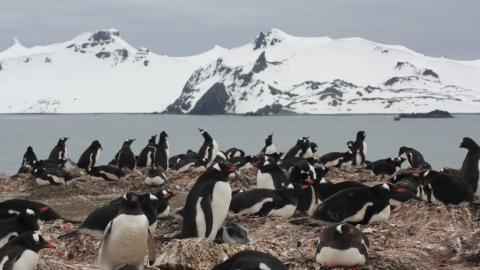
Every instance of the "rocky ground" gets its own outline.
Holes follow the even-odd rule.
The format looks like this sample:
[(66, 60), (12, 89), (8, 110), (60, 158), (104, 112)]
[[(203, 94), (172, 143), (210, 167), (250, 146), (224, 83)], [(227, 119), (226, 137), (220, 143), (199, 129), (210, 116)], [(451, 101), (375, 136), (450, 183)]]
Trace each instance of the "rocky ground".
[[(417, 201), (411, 201), (393, 210), (389, 222), (361, 227), (370, 240), (370, 262), (362, 269), (480, 269), (480, 231), (478, 219), (480, 213), (469, 207), (432, 205)], [(203, 239), (192, 239), (168, 241), (164, 239), (179, 232), (182, 221), (178, 216), (173, 215), (160, 221), (155, 236), (158, 257), (155, 266), (149, 269), (209, 269), (229, 256), (243, 249), (253, 249), (268, 252), (278, 257), (292, 269), (323, 269), (314, 262), (314, 253), (318, 236), (323, 227), (309, 227), (290, 224), (286, 219), (249, 218), (235, 221), (245, 226), (249, 232), (251, 242), (243, 246), (238, 245), (218, 244)], [(77, 180), (64, 186), (50, 186), (38, 187), (29, 179), (29, 175), (20, 175), (14, 178), (0, 173), (0, 199), (23, 198), (43, 202), (49, 205), (66, 218), (74, 220), (82, 220), (92, 210), (129, 190), (140, 192), (157, 192), (160, 188), (146, 187), (143, 183), (142, 172), (133, 172), (120, 182), (94, 181), (80, 171), (73, 168), (72, 172)], [(76, 229), (74, 224), (57, 222), (44, 223), (41, 234), (58, 247), (54, 250), (42, 251), (39, 269), (43, 270), (70, 269), (98, 269), (94, 260), (98, 242), (88, 236), (84, 236), (58, 241), (58, 236)], [(172, 209), (182, 207), (187, 193), (199, 173), (178, 174), (172, 171), (169, 175), (169, 183), (161, 188), (170, 190), (178, 194), (171, 201)], [(327, 176), (331, 181), (356, 180), (372, 184), (380, 182), (367, 172), (331, 170)], [(232, 189), (249, 188), (254, 184), (256, 171), (253, 169), (231, 181)]]

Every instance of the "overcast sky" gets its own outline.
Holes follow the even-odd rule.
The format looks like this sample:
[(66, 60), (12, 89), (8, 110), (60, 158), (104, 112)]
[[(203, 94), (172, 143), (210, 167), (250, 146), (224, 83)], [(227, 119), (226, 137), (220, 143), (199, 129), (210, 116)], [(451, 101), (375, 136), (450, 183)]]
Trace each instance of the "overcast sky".
[(379, 42), (391, 44), (401, 44), (427, 55), (448, 57), (458, 59), (480, 59), (480, 0), (334, 0), (328, 1), (310, 0), (110, 0), (0, 0), (0, 50), (7, 48), (15, 35), (26, 46), (65, 41), (84, 31), (106, 28), (115, 28), (119, 30), (123, 38), (135, 47), (147, 46), (157, 53), (171, 55), (188, 55), (203, 52), (217, 44), (224, 47), (233, 47), (245, 44), (253, 39), (257, 33), (275, 27), (293, 35), (304, 36), (330, 36), (335, 38), (358, 36)]

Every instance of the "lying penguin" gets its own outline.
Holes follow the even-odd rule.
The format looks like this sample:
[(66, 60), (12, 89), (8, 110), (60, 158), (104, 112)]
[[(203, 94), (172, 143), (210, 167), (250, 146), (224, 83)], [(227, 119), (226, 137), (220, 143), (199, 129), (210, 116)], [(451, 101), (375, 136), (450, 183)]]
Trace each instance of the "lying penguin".
[(148, 169), (147, 173), (145, 177), (145, 184), (151, 186), (156, 186), (164, 184), (167, 180), (167, 175), (165, 169), (162, 169), (164, 168), (160, 166)]
[(315, 261), (323, 266), (332, 267), (356, 267), (365, 265), (368, 261), (368, 250), (369, 242), (367, 237), (357, 228), (347, 223), (341, 223), (339, 224), (335, 224), (328, 227), (321, 233), (317, 246), (315, 256)]
[(54, 249), (55, 247), (44, 240), (42, 236), (34, 232), (30, 231), (24, 233), (8, 242), (7, 244), (0, 249), (0, 269), (5, 270), (36, 270), (40, 259), (39, 252), (42, 249)]
[(2, 219), (14, 217), (27, 209), (31, 209), (35, 211), (38, 215), (40, 221), (46, 221), (63, 220), (64, 223), (79, 223), (78, 221), (74, 221), (66, 219), (61, 216), (52, 208), (45, 204), (38, 202), (28, 200), (18, 199), (11, 199), (1, 202), (0, 203), (0, 219)]
[(215, 266), (212, 270), (235, 270), (239, 269), (244, 270), (286, 270), (288, 269), (281, 261), (269, 254), (257, 251), (249, 250), (245, 250), (237, 253), (232, 256), (227, 260)]
[(14, 217), (7, 219), (0, 220), (0, 248), (5, 245), (8, 241), (17, 236), (26, 232), (31, 231), (37, 231), (40, 229), (40, 225), (38, 221), (38, 215), (31, 209), (27, 209), (18, 215)]

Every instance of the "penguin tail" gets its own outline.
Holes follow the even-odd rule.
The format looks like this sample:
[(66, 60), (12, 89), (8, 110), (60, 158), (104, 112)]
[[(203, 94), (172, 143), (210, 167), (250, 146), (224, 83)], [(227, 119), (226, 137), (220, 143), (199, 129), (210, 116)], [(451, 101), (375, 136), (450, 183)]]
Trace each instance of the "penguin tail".
[(68, 239), (74, 237), (79, 236), (81, 233), (76, 230), (74, 231), (73, 231), (69, 233), (62, 235), (58, 236), (57, 240), (58, 239)]

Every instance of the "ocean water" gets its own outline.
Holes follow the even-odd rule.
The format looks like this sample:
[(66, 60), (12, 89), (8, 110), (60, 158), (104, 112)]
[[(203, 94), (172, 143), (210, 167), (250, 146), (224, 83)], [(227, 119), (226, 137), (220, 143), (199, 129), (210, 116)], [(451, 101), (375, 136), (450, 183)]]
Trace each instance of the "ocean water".
[(366, 130), (368, 147), (367, 159), (372, 160), (394, 156), (398, 153), (398, 148), (403, 145), (413, 147), (421, 151), (434, 168), (440, 168), (444, 166), (460, 167), (467, 151), (458, 147), (463, 137), (469, 136), (480, 143), (480, 115), (457, 115), (452, 119), (404, 119), (394, 122), (391, 115), (280, 116), (266, 117), (158, 115), (148, 114), (78, 114), (74, 115), (0, 115), (0, 171), (10, 174), (15, 174), (21, 163), (23, 154), (28, 146), (32, 146), (39, 159), (47, 158), (50, 151), (56, 143), (59, 137), (70, 137), (67, 143), (70, 158), (77, 161), (82, 152), (97, 138), (104, 148), (99, 164), (104, 164), (111, 160), (126, 138), (137, 138), (132, 147), (136, 155), (145, 146), (149, 137), (164, 130), (169, 134), (170, 154), (175, 154), (184, 152), (189, 149), (197, 151), (203, 140), (197, 128), (205, 128), (217, 141), (223, 150), (233, 147), (244, 149), (247, 153), (256, 154), (263, 146), (265, 137), (270, 133), (274, 132), (274, 143), (280, 151), (286, 151), (295, 144), (297, 138), (301, 136), (310, 136), (311, 140), (318, 144), (320, 153), (335, 151), (347, 151), (346, 142), (354, 139), (358, 130)]

